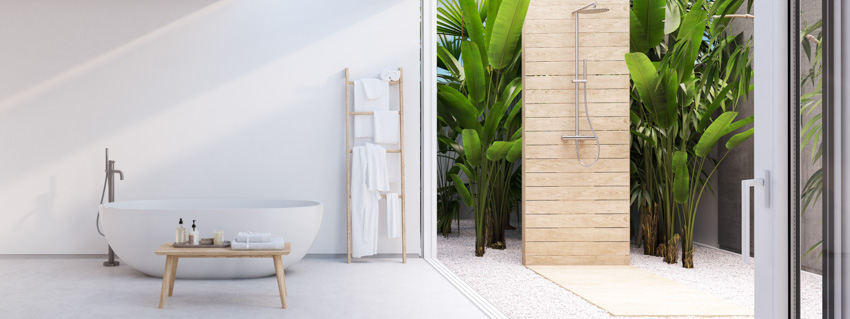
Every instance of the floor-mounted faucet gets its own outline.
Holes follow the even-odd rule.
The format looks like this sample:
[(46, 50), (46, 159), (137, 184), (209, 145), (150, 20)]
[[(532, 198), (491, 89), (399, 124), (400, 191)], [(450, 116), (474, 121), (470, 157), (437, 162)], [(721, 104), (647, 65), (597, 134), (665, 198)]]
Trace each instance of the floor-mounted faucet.
[[(108, 147), (106, 149), (106, 176), (107, 186), (108, 202), (114, 202), (115, 196), (115, 181), (114, 176), (117, 172), (121, 181), (124, 179), (123, 171), (115, 169), (115, 161), (109, 159)], [(108, 246), (108, 261), (103, 262), (103, 266), (110, 267), (118, 266), (120, 262), (115, 260), (115, 254), (111, 246)]]

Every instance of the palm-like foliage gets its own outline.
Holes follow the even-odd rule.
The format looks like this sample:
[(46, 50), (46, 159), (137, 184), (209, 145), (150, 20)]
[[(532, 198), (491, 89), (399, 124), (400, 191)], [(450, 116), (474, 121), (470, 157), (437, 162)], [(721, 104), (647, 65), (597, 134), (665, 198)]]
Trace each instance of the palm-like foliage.
[[(690, 1), (682, 0), (634, 0), (631, 14), (631, 47), (633, 52), (625, 55), (631, 76), (635, 101), (632, 106), (633, 153), (640, 156), (632, 159), (632, 200), (652, 211), (658, 205), (661, 210), (662, 242), (654, 253), (663, 255), (668, 263), (675, 263), (679, 235), (675, 231), (681, 227), (683, 267), (693, 268), (693, 229), (699, 201), (706, 190), (711, 191), (708, 181), (730, 150), (753, 135), (752, 129), (733, 135), (726, 144), (726, 152), (718, 159), (711, 158), (710, 154), (720, 139), (753, 122), (753, 117), (737, 120), (737, 102), (751, 92), (752, 66), (749, 59), (751, 40), (741, 41), (737, 35), (728, 35), (726, 29), (730, 19), (723, 17), (729, 13), (733, 13), (743, 4), (743, 0)], [(704, 170), (706, 162), (715, 165), (710, 171)], [(645, 241), (651, 244), (649, 233)]]
[[(504, 249), (504, 228), (508, 214), (517, 200), (515, 188), (519, 169), (513, 163), (521, 157), (521, 118), (519, 114), (521, 107), (520, 94), (522, 89), (520, 67), (521, 45), (520, 36), (529, 0), (493, 0), (477, 2), (473, 0), (441, 0), (438, 9), (438, 62), (441, 83), (438, 87), (438, 112), (441, 149), (453, 155), (447, 155), (445, 170), (444, 185), (453, 185), (459, 198), (473, 210), (476, 233), (476, 255), (482, 256), (486, 246)], [(451, 196), (447, 193), (439, 203), (441, 212), (454, 212)], [(452, 218), (441, 218), (450, 222)], [(447, 229), (443, 223), (439, 228)]]

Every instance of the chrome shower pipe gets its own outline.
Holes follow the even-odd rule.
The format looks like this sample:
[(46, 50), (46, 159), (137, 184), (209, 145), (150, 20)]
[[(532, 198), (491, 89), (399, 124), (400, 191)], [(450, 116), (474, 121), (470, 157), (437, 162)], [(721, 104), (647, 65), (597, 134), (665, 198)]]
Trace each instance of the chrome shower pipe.
[[(576, 149), (577, 159), (582, 166), (592, 166), (598, 161), (600, 153), (600, 145), (598, 140), (598, 136), (595, 132), (589, 118), (587, 102), (587, 59), (582, 60), (584, 69), (580, 76), (579, 60), (580, 56), (580, 45), (579, 41), (580, 33), (580, 20), (579, 18), (581, 13), (602, 13), (610, 10), (606, 8), (597, 8), (597, 3), (593, 2), (578, 9), (572, 12), (575, 17), (575, 70), (573, 82), (575, 86), (575, 112), (574, 116), (575, 120), (575, 124), (574, 136), (566, 135), (562, 136), (562, 140), (574, 140), (576, 144)], [(597, 148), (597, 156), (593, 163), (586, 165), (581, 160), (579, 149), (579, 140), (596, 140)], [(592, 135), (584, 136), (580, 134), (580, 102), (579, 91), (583, 83), (584, 87), (584, 94), (585, 112)]]

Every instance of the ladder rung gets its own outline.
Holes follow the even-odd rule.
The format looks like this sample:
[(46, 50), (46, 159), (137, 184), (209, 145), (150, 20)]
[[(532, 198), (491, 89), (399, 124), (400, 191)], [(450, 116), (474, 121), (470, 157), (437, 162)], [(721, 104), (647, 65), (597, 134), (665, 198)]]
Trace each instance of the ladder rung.
[[(388, 83), (393, 84), (398, 84), (401, 82), (399, 81), (387, 81)], [(354, 81), (349, 81), (348, 83), (351, 85), (355, 84), (354, 83)]]
[[(374, 115), (374, 112), (348, 112), (348, 115)], [(402, 112), (398, 112), (398, 113), (400, 116), (404, 114)]]
[[(399, 153), (402, 151), (398, 149), (394, 149), (396, 150), (386, 150), (386, 153)], [(349, 149), (348, 153), (352, 153), (353, 151), (354, 150)]]

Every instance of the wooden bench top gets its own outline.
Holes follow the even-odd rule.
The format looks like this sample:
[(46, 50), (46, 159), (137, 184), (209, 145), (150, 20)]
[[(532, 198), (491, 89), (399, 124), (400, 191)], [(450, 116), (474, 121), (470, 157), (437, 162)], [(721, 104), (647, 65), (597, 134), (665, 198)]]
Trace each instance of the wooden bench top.
[(162, 255), (179, 257), (184, 258), (255, 258), (281, 256), (290, 254), (291, 250), (291, 246), (288, 241), (284, 246), (284, 250), (233, 250), (229, 248), (176, 248), (170, 243), (162, 244), (155, 252), (156, 255)]

